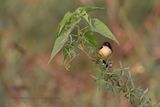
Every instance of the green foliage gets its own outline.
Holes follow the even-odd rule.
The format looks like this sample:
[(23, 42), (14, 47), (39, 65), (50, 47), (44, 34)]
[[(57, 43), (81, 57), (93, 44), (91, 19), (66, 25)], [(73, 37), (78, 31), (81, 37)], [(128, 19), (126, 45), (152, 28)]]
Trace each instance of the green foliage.
[(111, 38), (109, 39), (113, 40), (118, 44), (120, 43), (118, 41), (113, 34), (105, 24), (99, 20), (95, 18), (93, 20), (92, 18), (90, 22), (92, 22), (90, 24), (91, 30), (100, 34), (104, 36), (104, 37)]
[[(66, 14), (60, 23), (57, 32), (57, 38), (54, 45), (51, 56), (50, 61), (51, 61), (58, 52), (63, 48), (64, 60), (64, 64), (67, 70), (69, 70), (71, 61), (82, 51), (93, 61), (97, 64), (96, 75), (97, 73), (96, 77), (94, 76), (93, 76), (99, 84), (103, 83), (104, 88), (111, 91), (118, 96), (122, 91), (124, 95), (128, 100), (134, 107), (153, 107), (151, 100), (147, 94), (148, 90), (147, 88), (144, 92), (140, 89), (136, 88), (130, 73), (129, 74), (128, 69), (121, 66), (118, 70), (107, 68), (103, 65), (102, 60), (97, 53), (98, 47), (96, 37), (97, 36), (93, 33), (96, 32), (107, 38), (108, 38), (119, 44), (118, 40), (115, 37), (106, 25), (102, 22), (96, 18), (92, 18), (92, 17), (88, 15), (88, 12), (95, 10), (101, 9), (102, 8), (94, 7), (81, 7), (72, 12), (73, 13), (70, 12), (66, 13)], [(83, 18), (86, 21), (88, 25), (85, 27), (81, 26), (84, 28), (81, 29), (81, 27), (78, 23), (80, 23)], [(113, 59), (110, 56), (107, 60), (108, 61)], [(73, 31), (74, 29), (74, 33), (73, 35)]]
[(69, 12), (67, 13), (66, 13), (64, 17), (61, 22), (60, 21), (57, 31), (57, 35), (56, 33), (57, 36), (60, 35), (61, 31), (63, 30), (65, 25), (70, 18), (71, 18), (72, 14), (73, 13)]
[(86, 12), (88, 12), (86, 13), (96, 10), (101, 10), (105, 8), (97, 7), (93, 7), (87, 6), (89, 7), (80, 7), (76, 10), (79, 11), (81, 12), (79, 13)]
[[(103, 8), (95, 7), (81, 7), (72, 12), (67, 12), (64, 17), (60, 23), (58, 27), (57, 32), (56, 34), (57, 38), (54, 44), (53, 51), (52, 49), (51, 57), (49, 61), (50, 62), (60, 50), (64, 47), (65, 43), (69, 40), (69, 37), (70, 35), (72, 39), (73, 37), (73, 35), (71, 34), (74, 28), (77, 27), (78, 31), (77, 34), (74, 34), (76, 37), (75, 41), (78, 43), (82, 42), (84, 38), (84, 37), (82, 36), (87, 36), (85, 37), (89, 43), (95, 47), (97, 47), (96, 39), (91, 32), (91, 31), (100, 33), (102, 35), (118, 43), (117, 39), (115, 37), (105, 24), (97, 19), (93, 18), (87, 14), (90, 12), (94, 10), (99, 10)], [(78, 24), (82, 19), (83, 18), (87, 21), (88, 25), (86, 26), (89, 26), (87, 30), (88, 33), (86, 33), (83, 35), (82, 34), (84, 33), (80, 31), (82, 30)], [(74, 41), (70, 41), (71, 43)], [(90, 32), (90, 33), (88, 32), (89, 30)]]
[(84, 36), (89, 43), (94, 47), (97, 48), (97, 43), (96, 36), (93, 32), (89, 31), (88, 31), (84, 33)]
[(78, 14), (68, 12), (64, 17), (60, 23), (59, 26), (57, 33), (57, 38), (54, 45), (51, 56), (49, 63), (55, 55), (62, 49), (64, 45), (67, 41), (69, 37), (69, 36), (73, 29), (76, 25), (78, 22), (79, 24), (80, 18), (76, 15)]
[(143, 91), (142, 89), (136, 88), (132, 77), (131, 76), (130, 71), (129, 73), (128, 68), (126, 68), (121, 65), (120, 69), (106, 69), (101, 63), (101, 61), (97, 62), (101, 65), (98, 66), (98, 70), (96, 70), (96, 76), (93, 76), (93, 77), (97, 82), (99, 86), (100, 83), (100, 87), (105, 87), (105, 90), (113, 92), (116, 96), (123, 92), (123, 95), (127, 98), (129, 103), (134, 107), (154, 107), (150, 98), (147, 94), (148, 92), (148, 87), (147, 89)]
[(64, 35), (65, 36), (62, 35), (58, 37), (55, 42), (55, 47), (54, 45), (53, 51), (51, 55), (51, 59), (59, 52), (67, 41), (69, 37), (70, 36)]

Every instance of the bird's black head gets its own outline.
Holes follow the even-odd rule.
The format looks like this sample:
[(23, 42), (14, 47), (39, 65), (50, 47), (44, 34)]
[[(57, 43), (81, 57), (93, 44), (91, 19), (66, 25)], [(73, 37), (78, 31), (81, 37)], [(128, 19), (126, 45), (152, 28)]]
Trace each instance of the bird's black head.
[(106, 42), (103, 43), (103, 46), (107, 46), (108, 47), (112, 50), (112, 47), (110, 43), (106, 41)]

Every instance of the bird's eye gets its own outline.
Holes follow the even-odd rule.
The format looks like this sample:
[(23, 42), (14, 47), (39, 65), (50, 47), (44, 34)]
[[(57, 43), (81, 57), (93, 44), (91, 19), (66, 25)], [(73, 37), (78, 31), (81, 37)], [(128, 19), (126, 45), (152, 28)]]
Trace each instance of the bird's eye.
[(110, 43), (106, 43), (106, 46), (110, 45), (108, 44)]

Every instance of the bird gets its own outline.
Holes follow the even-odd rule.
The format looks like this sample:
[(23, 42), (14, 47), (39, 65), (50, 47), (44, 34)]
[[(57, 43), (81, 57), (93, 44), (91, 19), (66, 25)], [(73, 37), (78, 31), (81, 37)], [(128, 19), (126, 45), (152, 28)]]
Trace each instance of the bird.
[(103, 63), (106, 67), (106, 68), (111, 67), (112, 67), (112, 63), (108, 62), (105, 61), (111, 56), (113, 52), (111, 44), (107, 41), (103, 43), (98, 53), (99, 53), (100, 57), (101, 58)]

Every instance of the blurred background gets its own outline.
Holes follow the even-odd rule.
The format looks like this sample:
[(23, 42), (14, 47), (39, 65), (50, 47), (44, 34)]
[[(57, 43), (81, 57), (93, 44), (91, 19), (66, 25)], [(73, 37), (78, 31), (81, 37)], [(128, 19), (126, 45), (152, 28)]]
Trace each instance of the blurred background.
[[(131, 107), (123, 96), (115, 96), (106, 90), (107, 91), (100, 91), (91, 75), (92, 75), (94, 68), (92, 64), (83, 53), (79, 57), (74, 60), (71, 71), (66, 71), (63, 65), (63, 56), (60, 52), (53, 61), (49, 65), (48, 62), (55, 38), (55, 32), (59, 22), (67, 11), (73, 10), (80, 6), (94, 6), (105, 7), (105, 11), (96, 11), (91, 15), (94, 16), (105, 22), (116, 36), (120, 42), (120, 47), (113, 43), (112, 43), (114, 52), (113, 57), (114, 62), (113, 63), (115, 67), (118, 67), (120, 61), (126, 67), (128, 67), (133, 76), (137, 86), (143, 89), (149, 88), (149, 95), (152, 99), (153, 103), (160, 103), (160, 23), (160, 0), (0, 0), (0, 107), (78, 107)], [(101, 44), (104, 38), (98, 38)]]

